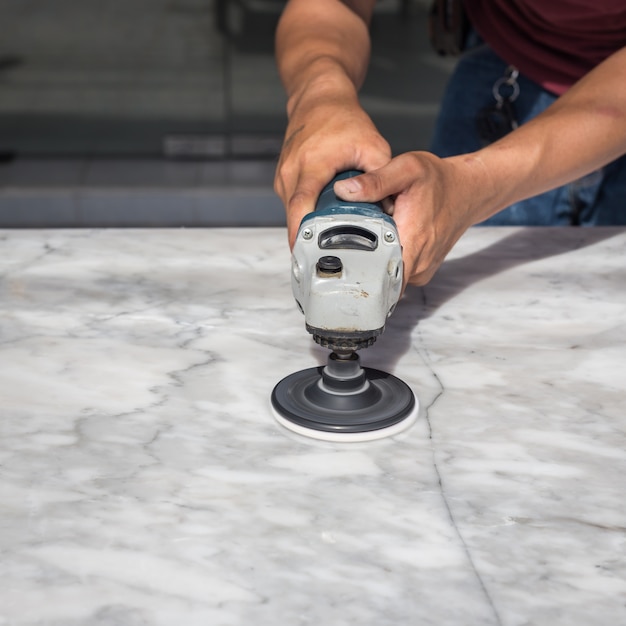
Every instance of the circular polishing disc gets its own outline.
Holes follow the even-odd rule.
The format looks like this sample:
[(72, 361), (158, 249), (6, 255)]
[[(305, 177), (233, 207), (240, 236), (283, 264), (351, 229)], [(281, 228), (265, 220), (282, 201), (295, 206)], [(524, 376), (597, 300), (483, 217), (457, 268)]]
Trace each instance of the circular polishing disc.
[(272, 409), (278, 423), (295, 433), (323, 441), (340, 442), (360, 442), (376, 440), (398, 434), (413, 424), (417, 417), (419, 404), (408, 385), (393, 375), (372, 368), (361, 368), (365, 375), (365, 383), (358, 389), (337, 390), (328, 388), (322, 381), (324, 367), (317, 367), (296, 372), (286, 377), (275, 386), (271, 396)]

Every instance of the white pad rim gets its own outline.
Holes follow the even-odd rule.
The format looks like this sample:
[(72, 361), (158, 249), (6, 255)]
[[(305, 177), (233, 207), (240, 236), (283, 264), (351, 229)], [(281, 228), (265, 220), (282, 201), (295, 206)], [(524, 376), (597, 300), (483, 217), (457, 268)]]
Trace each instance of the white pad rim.
[(275, 419), (279, 424), (288, 430), (304, 437), (321, 441), (336, 443), (356, 443), (374, 441), (394, 436), (404, 431), (414, 424), (417, 419), (419, 411), (419, 402), (417, 397), (414, 393), (415, 403), (413, 409), (404, 419), (397, 423), (387, 427), (369, 431), (344, 433), (338, 432), (330, 432), (307, 428), (293, 422), (285, 418), (276, 410), (270, 401), (270, 406)]

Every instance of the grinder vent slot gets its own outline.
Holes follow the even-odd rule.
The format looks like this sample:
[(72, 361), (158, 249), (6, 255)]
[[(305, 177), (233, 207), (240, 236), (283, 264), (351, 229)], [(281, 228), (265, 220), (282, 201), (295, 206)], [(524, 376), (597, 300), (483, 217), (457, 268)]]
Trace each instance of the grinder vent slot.
[(376, 234), (362, 227), (349, 225), (332, 227), (325, 230), (319, 235), (318, 244), (320, 249), (346, 249), (370, 251), (376, 250), (378, 243), (378, 238)]

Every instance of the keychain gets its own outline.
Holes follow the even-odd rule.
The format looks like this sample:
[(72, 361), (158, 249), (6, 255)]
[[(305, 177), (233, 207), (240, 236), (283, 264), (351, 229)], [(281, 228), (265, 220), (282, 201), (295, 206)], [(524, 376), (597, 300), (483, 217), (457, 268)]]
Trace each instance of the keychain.
[(520, 89), (517, 79), (519, 72), (514, 66), (508, 66), (504, 75), (494, 83), (492, 91), (495, 103), (484, 108), (477, 114), (476, 123), (479, 136), (486, 144), (496, 141), (518, 127), (517, 121), (513, 104), (519, 95)]

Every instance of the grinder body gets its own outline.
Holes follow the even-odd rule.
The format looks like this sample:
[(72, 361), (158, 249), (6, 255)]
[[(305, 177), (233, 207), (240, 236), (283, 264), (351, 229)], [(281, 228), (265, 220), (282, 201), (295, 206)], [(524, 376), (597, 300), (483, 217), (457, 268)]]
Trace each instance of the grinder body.
[(335, 351), (351, 351), (371, 345), (383, 331), (387, 318), (393, 311), (401, 293), (403, 270), (401, 248), (395, 223), (379, 204), (346, 201), (338, 198), (332, 189), (336, 180), (360, 174), (360, 171), (348, 171), (339, 175), (328, 184), (319, 197), (315, 210), (302, 220), (292, 252), (292, 290), (299, 307), (304, 314), (306, 327), (318, 343)]

